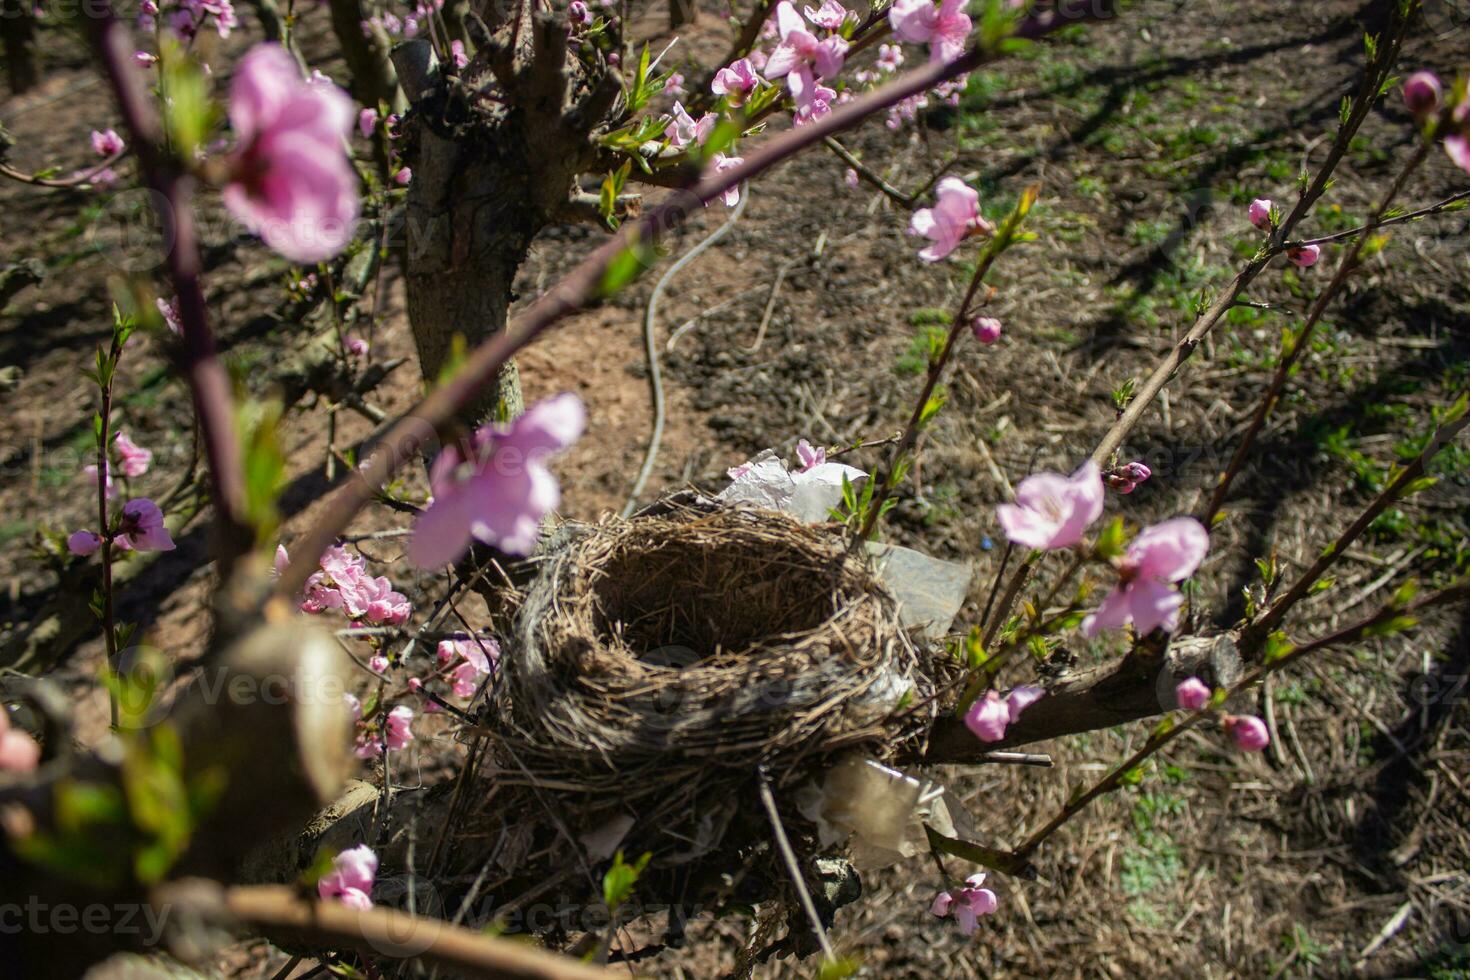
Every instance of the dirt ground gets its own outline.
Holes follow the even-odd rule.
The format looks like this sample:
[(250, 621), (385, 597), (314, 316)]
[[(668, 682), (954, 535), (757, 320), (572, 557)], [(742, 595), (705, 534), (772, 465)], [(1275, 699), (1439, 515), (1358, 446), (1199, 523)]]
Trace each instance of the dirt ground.
[[(988, 215), (1002, 214), (1026, 185), (1039, 184), (1035, 243), (1006, 255), (993, 278), (1006, 337), (993, 348), (965, 345), (947, 387), (949, 400), (889, 523), (892, 539), (976, 568), (961, 626), (979, 616), (999, 552), (994, 507), (1028, 471), (1074, 466), (1113, 420), (1110, 391), (1147, 373), (1191, 321), (1196, 295), (1222, 286), (1255, 247), (1244, 206), (1257, 195), (1291, 201), (1298, 169), (1320, 160), (1383, 4), (1147, 1), (972, 77), (962, 105), (892, 133), (876, 121), (843, 141), (900, 190), (922, 186), (942, 163), (978, 187)], [(937, 885), (927, 857), (865, 878), (863, 898), (839, 913), (833, 939), (877, 976), (1466, 976), (1470, 957), (1470, 718), (1461, 687), (1470, 667), (1470, 610), (1431, 615), (1416, 631), (1336, 651), (1266, 686), (1253, 707), (1273, 724), (1273, 747), (1258, 757), (1229, 752), (1215, 733), (1190, 735), (1159, 757), (1141, 785), (1098, 802), (1040, 852), (1038, 882), (993, 878), (1001, 907), (969, 941), (925, 912)], [(834, 446), (892, 435), (906, 418), (922, 379), (922, 336), (968, 278), (960, 263), (921, 264), (903, 210), (867, 186), (848, 191), (840, 160), (817, 150), (758, 181), (736, 227), (667, 286), (657, 328), (671, 418), (650, 488), (720, 487), (725, 469), (768, 445), (787, 452), (799, 436)], [(1462, 211), (1403, 226), (1332, 311), (1228, 504), (1230, 516), (1201, 573), (1196, 619), (1224, 627), (1236, 619), (1262, 553), (1301, 568), (1369, 498), (1377, 474), (1424, 433), (1431, 413), (1470, 380), (1470, 218)], [(35, 530), (86, 527), (94, 498), (78, 471), (89, 455), (91, 396), (79, 373), (109, 329), (109, 290), (125, 259), (93, 230), (133, 202), (117, 191), (49, 191), (0, 183), (0, 262), (43, 258), (50, 276), (0, 310), (0, 367), (19, 371), (0, 391), (1, 626), (26, 622), (55, 586)], [(1190, 510), (1228, 457), (1273, 364), (1282, 325), (1299, 320), (1336, 258), (1329, 245), (1317, 270), (1270, 269), (1248, 293), (1258, 307), (1232, 310), (1127, 443), (1123, 457), (1147, 461), (1154, 479), (1108, 506), (1137, 524)], [(622, 505), (644, 448), (650, 411), (640, 333), (644, 304), (662, 268), (610, 302), (573, 318), (519, 361), (528, 398), (574, 389), (589, 403), (590, 431), (559, 465), (566, 516), (585, 519)], [(1445, 577), (1470, 563), (1470, 451), (1446, 453), (1438, 486), (1382, 519), (1339, 566), (1336, 586), (1303, 606), (1290, 628), (1306, 637), (1377, 606), (1404, 570)], [(986, 834), (1011, 845), (1148, 732), (1143, 724), (1044, 745), (1056, 768), (946, 771)], [(84, 165), (88, 130), (116, 124), (75, 39), (52, 33), (43, 88), (0, 103), (21, 166)], [(243, 376), (274, 364), (300, 326), (278, 319), (286, 267), (258, 245), (207, 238), (207, 295), (225, 346)], [(206, 531), (200, 522), (124, 601), (122, 616), (144, 623), (150, 642), (187, 659), (204, 641)], [(190, 447), (182, 392), (145, 338), (124, 356), (123, 428), (159, 456), (139, 490), (158, 493), (176, 478)], [(1414, 130), (1395, 93), (1381, 102), (1304, 231), (1323, 235), (1355, 226), (1410, 152)], [(289, 417), (286, 543), (311, 523), (324, 492), (324, 407)], [(688, 947), (639, 962), (639, 974), (676, 977), (719, 976), (748, 939), (748, 919), (695, 922)], [(1407, 47), (1401, 68), (1464, 69), (1470, 26), (1440, 3)], [(557, 228), (538, 241), (517, 288), (526, 303), (600, 239), (591, 228)], [(86, 642), (55, 671), (77, 702), (83, 733), (100, 734), (107, 709), (95, 685), (101, 642)], [(411, 356), (400, 285), (390, 270), (373, 323), (373, 357)], [(1423, 206), (1470, 185), (1438, 152), (1404, 188), (1405, 207)], [(392, 537), (361, 545), (416, 602), (437, 585), (414, 575)], [(300, 31), (312, 62), (338, 75), (322, 11), (305, 11)], [(420, 389), (412, 362), (373, 398), (390, 415), (408, 408)], [(241, 975), (269, 977), (286, 958), (253, 946), (232, 959)], [(726, 27), (706, 11), (685, 52), (720, 50)], [(693, 222), (673, 251), (683, 252), (726, 216), (718, 207)], [(757, 976), (810, 976), (812, 962), (764, 964)], [(368, 435), (368, 423), (343, 415), (337, 444)], [(458, 750), (446, 736), (426, 740), (425, 764)], [(362, 516), (357, 533), (395, 527), (395, 514)], [(870, 468), (882, 457), (866, 450), (848, 461)]]

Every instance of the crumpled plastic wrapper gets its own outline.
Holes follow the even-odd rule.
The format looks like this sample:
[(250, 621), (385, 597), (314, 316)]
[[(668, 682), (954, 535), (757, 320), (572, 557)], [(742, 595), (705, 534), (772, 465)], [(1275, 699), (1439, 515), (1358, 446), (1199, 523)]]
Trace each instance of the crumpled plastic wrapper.
[(808, 524), (822, 523), (831, 519), (830, 511), (841, 506), (843, 476), (856, 488), (868, 476), (864, 471), (841, 463), (822, 463), (809, 469), (793, 471), (769, 448), (732, 471), (732, 484), (715, 497), (723, 503), (743, 503), (759, 508), (785, 512)]
[(794, 797), (799, 812), (817, 826), (821, 845), (825, 848), (851, 836), (850, 849), (853, 865), (861, 870), (888, 866), (929, 849), (925, 825), (947, 837), (965, 836), (971, 822), (956, 798), (939, 783), (914, 777), (859, 755), (849, 755), (826, 773), (820, 785), (813, 783), (802, 787)]

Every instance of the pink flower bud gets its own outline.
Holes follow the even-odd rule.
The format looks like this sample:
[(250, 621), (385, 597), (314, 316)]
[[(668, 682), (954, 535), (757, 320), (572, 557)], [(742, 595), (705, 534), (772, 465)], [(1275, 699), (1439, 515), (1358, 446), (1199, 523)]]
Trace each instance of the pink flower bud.
[(859, 175), (855, 169), (849, 168), (844, 172), (844, 184), (850, 189), (856, 189), (859, 185)]
[(403, 167), (394, 174), (394, 182), (400, 186), (407, 186), (410, 182), (412, 178), (411, 168)]
[(372, 657), (369, 661), (369, 667), (374, 673), (381, 674), (386, 673), (389, 668), (389, 663), (388, 658), (384, 655), (380, 654)]
[(1434, 73), (1422, 70), (1414, 73), (1405, 81), (1403, 88), (1403, 97), (1406, 105), (1416, 118), (1422, 120), (1439, 109), (1443, 94), (1441, 83)]
[(1181, 709), (1191, 711), (1198, 710), (1208, 703), (1212, 690), (1198, 678), (1192, 677), (1179, 683), (1175, 690), (1177, 706)]
[(971, 322), (971, 328), (977, 340), (981, 343), (987, 345), (993, 344), (999, 340), (1002, 332), (1002, 326), (999, 320), (993, 317), (977, 316)]
[(101, 547), (102, 541), (101, 537), (88, 530), (78, 530), (70, 535), (67, 540), (68, 550), (73, 554), (80, 556), (88, 556), (94, 553)]
[(1288, 249), (1287, 254), (1288, 261), (1301, 268), (1308, 268), (1313, 266), (1318, 262), (1320, 255), (1320, 247), (1314, 244), (1310, 244), (1301, 247)]
[(1122, 474), (1136, 483), (1140, 483), (1147, 480), (1151, 477), (1152, 473), (1149, 467), (1141, 461), (1134, 461), (1125, 465), (1122, 469)]
[(1109, 488), (1121, 494), (1129, 494), (1136, 488), (1137, 482), (1120, 473), (1109, 473), (1106, 478), (1106, 482)]
[(1271, 219), (1272, 201), (1268, 199), (1254, 199), (1248, 209), (1248, 217), (1253, 226), (1264, 231), (1269, 231), (1272, 223)]
[(360, 135), (364, 138), (370, 138), (377, 124), (379, 114), (375, 108), (367, 107), (360, 110), (357, 122)]
[(1262, 751), (1269, 743), (1270, 738), (1267, 727), (1261, 719), (1248, 715), (1227, 715), (1223, 721), (1226, 731), (1237, 747), (1244, 751), (1255, 752)]

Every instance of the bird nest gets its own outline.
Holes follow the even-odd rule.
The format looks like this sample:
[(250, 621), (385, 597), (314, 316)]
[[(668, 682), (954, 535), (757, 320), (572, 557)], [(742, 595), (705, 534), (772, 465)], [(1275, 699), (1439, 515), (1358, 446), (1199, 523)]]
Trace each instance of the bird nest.
[(760, 764), (780, 783), (842, 750), (860, 747), (881, 760), (924, 735), (933, 716), (933, 688), (913, 639), (899, 621), (897, 604), (862, 551), (849, 549), (840, 536), (773, 512), (724, 507), (680, 506), (630, 520), (565, 525), (554, 539), (517, 613), (514, 642), (489, 722), (515, 757), (513, 768), (539, 786), (617, 795), (624, 803), (644, 793), (705, 790), (724, 778), (750, 779)]

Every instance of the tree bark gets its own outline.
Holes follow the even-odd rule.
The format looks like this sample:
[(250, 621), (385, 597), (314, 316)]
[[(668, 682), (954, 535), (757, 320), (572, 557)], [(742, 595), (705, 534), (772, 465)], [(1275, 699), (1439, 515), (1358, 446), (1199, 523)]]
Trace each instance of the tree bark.
[(1047, 695), (1025, 711), (998, 742), (982, 742), (953, 714), (940, 718), (933, 728), (926, 753), (918, 761), (925, 764), (976, 763), (984, 753), (1028, 744), (1066, 735), (1104, 729), (1163, 714), (1176, 708), (1175, 686), (1188, 677), (1198, 677), (1215, 687), (1231, 685), (1241, 676), (1241, 661), (1232, 635), (1224, 634), (1211, 637), (1195, 637), (1176, 641), (1162, 652), (1141, 646), (1119, 661), (1063, 677), (1047, 686)]
[[(613, 110), (618, 86), (611, 73), (594, 80), (578, 57), (568, 57), (565, 20), (523, 5), (518, 48), (497, 48), (495, 39), (483, 39), (490, 55), (476, 77), (454, 78), (440, 71), (426, 42), (409, 42), (396, 48), (393, 57), (412, 107), (402, 148), (413, 174), (408, 195), (406, 226), (407, 308), (424, 379), (432, 386), (451, 363), (458, 337), (470, 349), (505, 330), (516, 274), (538, 232), (556, 220), (576, 188), (576, 176), (596, 164), (596, 148), (590, 137)], [(512, 361), (458, 418), (467, 429), (490, 419), (515, 417), (523, 410), (518, 372)], [(473, 95), (497, 87), (508, 95), (504, 104)]]
[(360, 0), (330, 0), (329, 5), (333, 27), (351, 76), (350, 91), (359, 103), (371, 107), (384, 103), (397, 112), (403, 108), (403, 102), (398, 96), (398, 82), (389, 54), (391, 42), (381, 27), (367, 25), (367, 14)]

